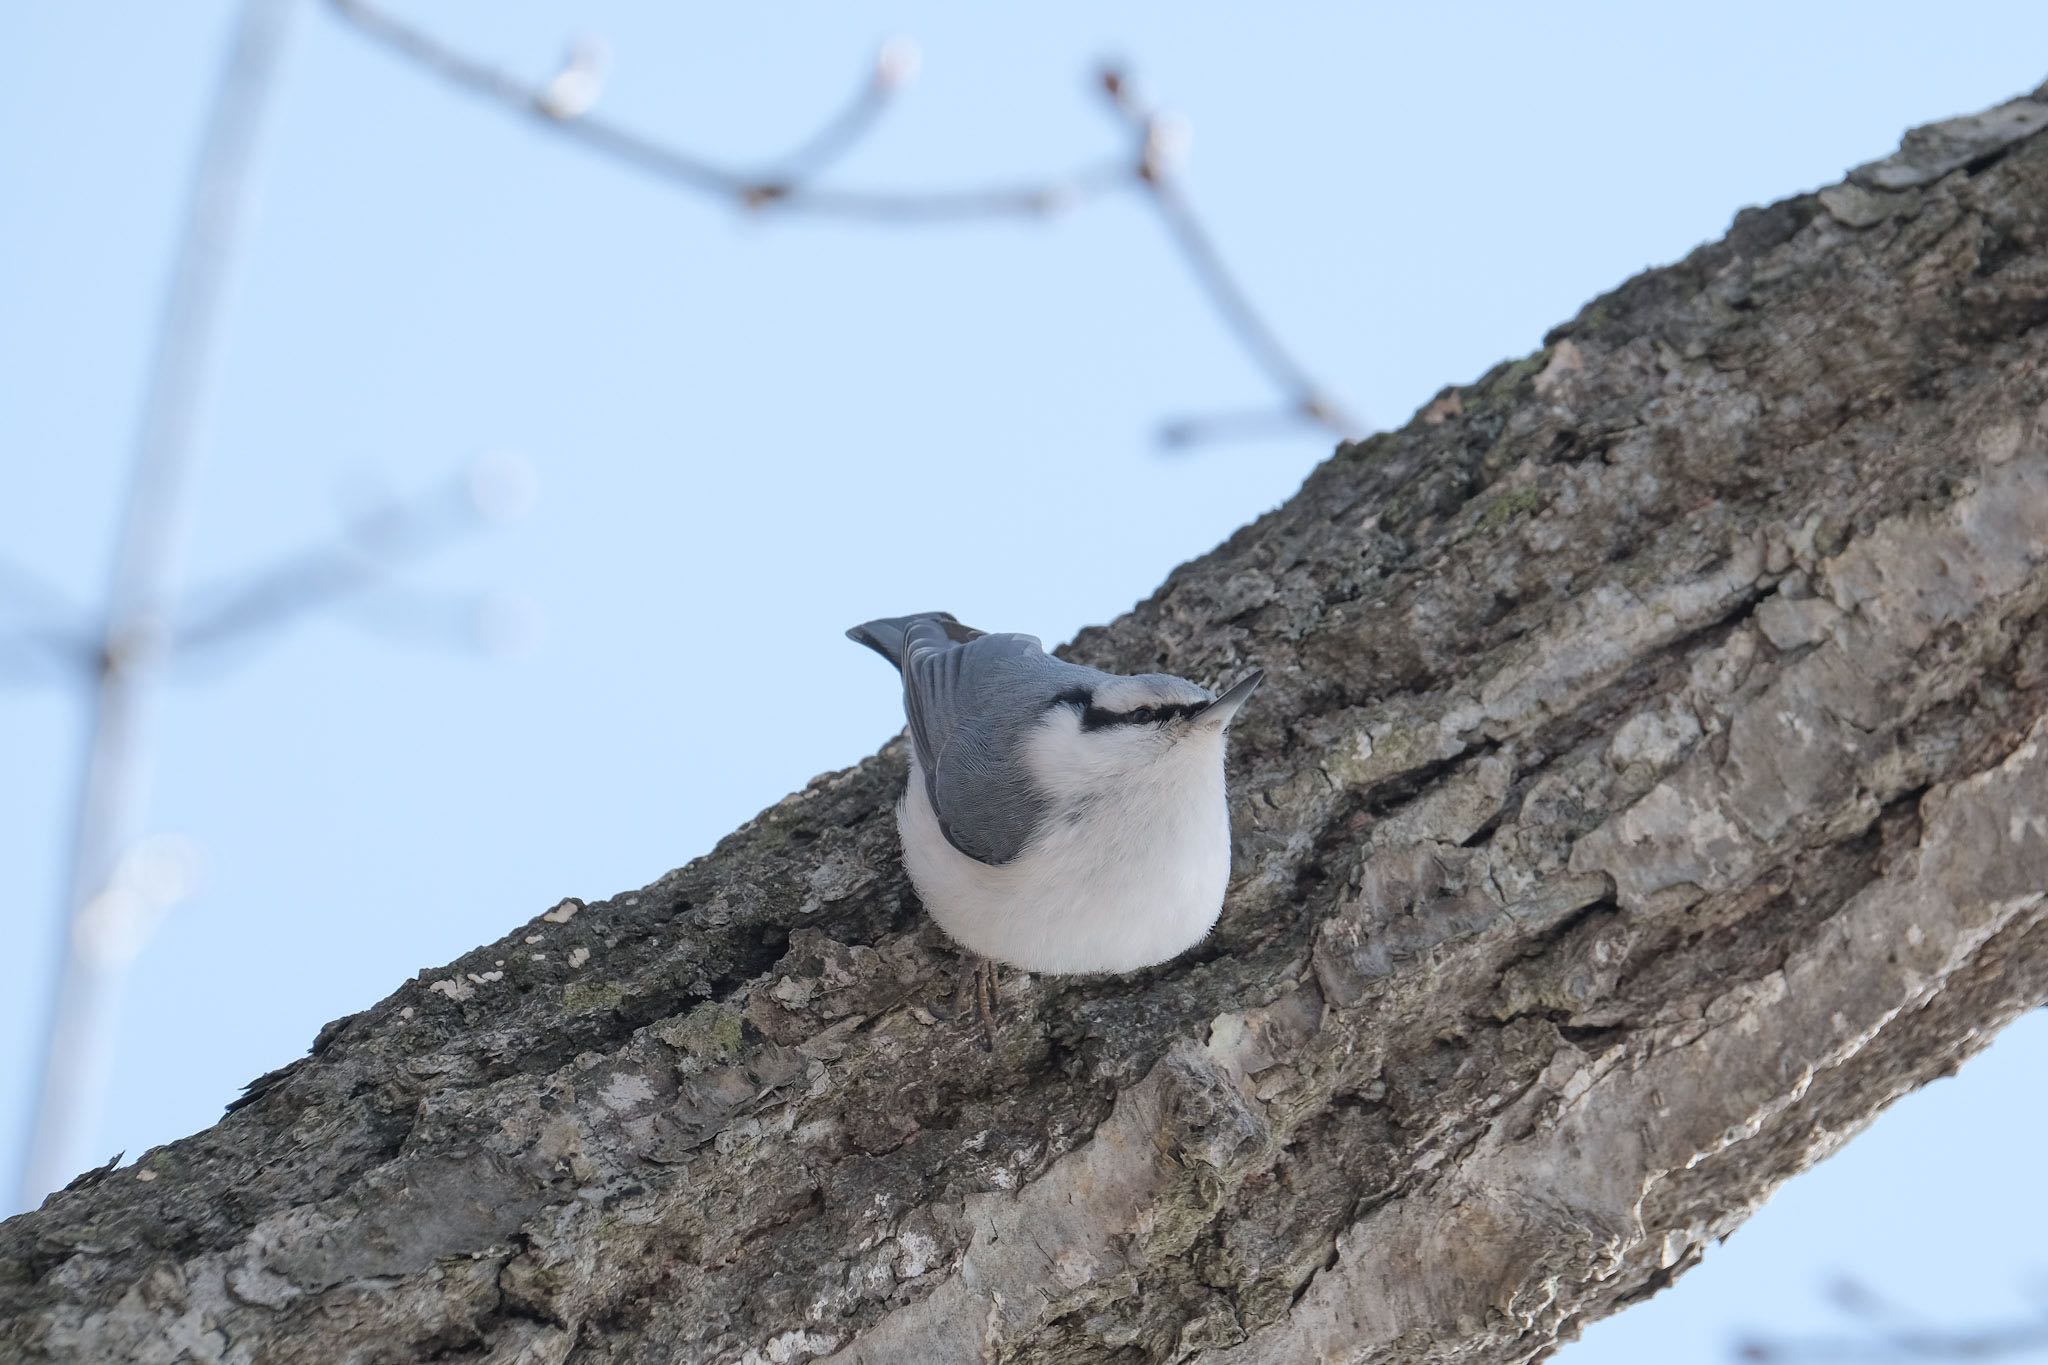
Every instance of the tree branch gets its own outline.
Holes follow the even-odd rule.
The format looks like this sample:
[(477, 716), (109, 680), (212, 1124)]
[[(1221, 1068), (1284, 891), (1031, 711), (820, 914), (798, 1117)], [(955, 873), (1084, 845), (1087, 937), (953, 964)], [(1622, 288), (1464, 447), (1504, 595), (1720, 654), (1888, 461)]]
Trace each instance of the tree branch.
[(1120, 161), (1087, 165), (1060, 179), (954, 190), (907, 192), (824, 189), (785, 175), (791, 159), (823, 168), (820, 146), (835, 156), (871, 125), (887, 91), (876, 90), (886, 78), (871, 82), (868, 95), (829, 121), (777, 169), (763, 172), (735, 168), (551, 99), (548, 85), (536, 86), (470, 57), (362, 0), (327, 0), (330, 10), (381, 47), (454, 87), (526, 115), (557, 136), (681, 188), (724, 200), (737, 207), (893, 224), (946, 223), (976, 219), (1038, 216), (1119, 187), (1128, 178), (1129, 168)]
[[(904, 226), (1043, 216), (1115, 193), (1140, 190), (1155, 210), (1192, 278), (1242, 349), (1281, 391), (1286, 406), (1276, 416), (1289, 425), (1313, 424), (1349, 438), (1361, 430), (1281, 342), (1224, 264), (1179, 186), (1169, 175), (1161, 119), (1135, 105), (1127, 76), (1106, 72), (1101, 83), (1140, 134), (1131, 156), (1089, 163), (1060, 178), (951, 190), (897, 193), (820, 187), (815, 178), (868, 131), (908, 75), (913, 61), (901, 39), (884, 46), (872, 76), (855, 99), (790, 154), (766, 169), (740, 170), (590, 114), (589, 81), (575, 80), (576, 98), (564, 100), (559, 79), (537, 86), (466, 55), (362, 0), (327, 0), (331, 11), (388, 51), (459, 89), (535, 119), (550, 132), (679, 188), (724, 200), (737, 207)], [(1250, 424), (1227, 418), (1177, 421), (1162, 428), (1162, 440), (1174, 446), (1281, 427), (1279, 420)]]
[(2048, 1347), (2048, 1305), (2031, 1319), (1987, 1326), (1933, 1325), (1852, 1280), (1837, 1285), (1829, 1297), (1857, 1327), (1853, 1336), (1825, 1338), (1784, 1338), (1756, 1335), (1743, 1339), (1734, 1353), (1739, 1360), (1793, 1365), (1835, 1365), (1990, 1360), (2025, 1356)]
[[(1363, 428), (1348, 418), (1282, 342), (1225, 263), (1172, 173), (1177, 136), (1169, 119), (1138, 102), (1130, 77), (1118, 68), (1104, 70), (1099, 82), (1111, 105), (1131, 126), (1138, 144), (1137, 181), (1205, 296), (1240, 344), (1288, 400), (1286, 409), (1267, 415), (1267, 428), (1313, 423), (1347, 437), (1363, 435)], [(1165, 424), (1160, 435), (1169, 446), (1182, 446), (1224, 435), (1242, 435), (1261, 427), (1238, 413), (1211, 417), (1178, 419)]]
[(855, 769), (822, 777), (653, 886), (594, 905), (571, 899), (322, 1031), (309, 1057), (259, 1081), (231, 1116), (0, 1226), (0, 1347), (27, 1361), (129, 1360), (172, 1341), (225, 1360), (1040, 1362), (1526, 1361), (1675, 1278), (1789, 1178), (2048, 997), (2048, 226), (2048, 104), (2027, 99), (1928, 131), (1846, 183), (1739, 216), (1727, 238), (1598, 299), (1539, 351), (1448, 395), (1401, 431), (1342, 446), (1294, 497), (1068, 652), (1098, 666), (1212, 678), (1261, 664), (1268, 680), (1233, 741), (1233, 891), (1214, 937), (1176, 964), (1120, 978), (1005, 977), (994, 1049), (901, 870), (891, 811), (907, 773), (900, 740)]
[(181, 660), (274, 631), (292, 621), (330, 607), (385, 580), (393, 569), (436, 551), (497, 515), (491, 503), (499, 495), (481, 484), (492, 480), (526, 480), (526, 472), (476, 465), (414, 499), (384, 499), (350, 519), (340, 538), (330, 543), (310, 546), (227, 582), (193, 590), (192, 603), (173, 632), (173, 651)]
[(846, 106), (799, 145), (772, 163), (771, 181), (785, 186), (812, 181), (852, 149), (870, 130), (898, 93), (914, 76), (920, 59), (916, 44), (905, 37), (885, 41), (877, 55), (872, 71)]
[(72, 680), (89, 676), (93, 663), (93, 641), (81, 624), (83, 614), (65, 593), (29, 567), (0, 554), (0, 610), (26, 619), (12, 626), (0, 625), (0, 679), (9, 682), (35, 680), (54, 674)]
[(169, 643), (162, 610), (184, 532), (197, 450), (194, 435), (224, 280), (233, 257), (243, 191), (262, 111), (279, 62), (289, 11), (280, 0), (244, 0), (205, 125), (154, 346), (106, 599), (85, 657), (91, 670), (87, 738), (81, 763), (50, 1000), (42, 1023), (36, 1087), (18, 1180), (24, 1202), (33, 1202), (67, 1175), (86, 1112), (104, 1082), (105, 1052), (101, 1037), (112, 985), (81, 951), (78, 922), (108, 885), (135, 832), (130, 827), (140, 800), (140, 744), (145, 686)]
[(11, 605), (17, 610), (49, 623), (74, 622), (83, 614), (68, 595), (38, 572), (4, 554), (0, 554), (0, 607)]

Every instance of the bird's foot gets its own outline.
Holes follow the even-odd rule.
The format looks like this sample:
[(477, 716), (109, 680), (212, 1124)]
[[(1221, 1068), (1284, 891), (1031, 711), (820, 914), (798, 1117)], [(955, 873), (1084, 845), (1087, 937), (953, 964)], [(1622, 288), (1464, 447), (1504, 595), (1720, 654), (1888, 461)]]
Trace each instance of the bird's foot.
[(994, 1052), (998, 1025), (997, 1008), (999, 1000), (999, 965), (991, 959), (975, 956), (969, 959), (970, 965), (961, 981), (960, 992), (964, 1009), (967, 997), (971, 997), (972, 1005), (982, 1029), (984, 1050)]

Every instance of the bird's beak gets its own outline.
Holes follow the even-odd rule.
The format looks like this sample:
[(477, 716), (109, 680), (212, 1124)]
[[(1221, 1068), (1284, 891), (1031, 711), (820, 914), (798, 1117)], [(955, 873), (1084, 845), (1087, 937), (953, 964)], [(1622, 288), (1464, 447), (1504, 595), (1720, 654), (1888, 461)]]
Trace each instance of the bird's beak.
[(1249, 699), (1263, 680), (1263, 670), (1255, 670), (1236, 683), (1195, 715), (1194, 723), (1198, 728), (1220, 729), (1229, 725), (1236, 714)]

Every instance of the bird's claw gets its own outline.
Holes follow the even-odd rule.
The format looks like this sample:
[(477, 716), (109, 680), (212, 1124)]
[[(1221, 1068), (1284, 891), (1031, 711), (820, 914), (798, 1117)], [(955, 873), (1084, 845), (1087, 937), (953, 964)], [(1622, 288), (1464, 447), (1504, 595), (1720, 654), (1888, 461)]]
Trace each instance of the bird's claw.
[(998, 1028), (997, 1010), (999, 983), (999, 966), (993, 960), (976, 956), (971, 959), (971, 966), (961, 982), (961, 995), (972, 997), (972, 1004), (981, 1028), (984, 1051), (994, 1052)]

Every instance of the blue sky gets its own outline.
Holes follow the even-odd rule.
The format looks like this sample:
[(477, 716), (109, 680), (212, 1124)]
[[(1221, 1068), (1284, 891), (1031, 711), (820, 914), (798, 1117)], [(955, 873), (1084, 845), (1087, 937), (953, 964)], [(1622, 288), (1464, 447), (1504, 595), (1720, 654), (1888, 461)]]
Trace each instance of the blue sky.
[[(570, 894), (594, 898), (648, 882), (813, 775), (870, 753), (898, 724), (892, 678), (839, 632), (869, 615), (930, 607), (1056, 640), (1127, 609), (1173, 567), (1288, 495), (1329, 446), (1313, 432), (1162, 457), (1151, 436), (1164, 417), (1266, 401), (1265, 383), (1195, 292), (1140, 203), (1114, 199), (1047, 221), (907, 230), (745, 216), (606, 164), (400, 66), (308, 3), (289, 40), (208, 392), (185, 582), (206, 583), (332, 534), (354, 489), (427, 487), (487, 451), (520, 452), (540, 481), (533, 513), (406, 571), (393, 588), (167, 681), (152, 708), (146, 834), (177, 834), (204, 850), (202, 888), (166, 918), (129, 973), (92, 1160), (204, 1127), (246, 1080), (301, 1053), (318, 1026)], [(737, 161), (795, 144), (851, 89), (880, 39), (910, 33), (924, 49), (920, 77), (835, 178), (906, 189), (1058, 172), (1119, 145), (1086, 80), (1099, 58), (1122, 57), (1193, 129), (1186, 184), (1223, 249), (1281, 332), (1354, 412), (1397, 424), (1440, 388), (1524, 352), (1593, 294), (1722, 232), (1735, 209), (1831, 181), (1920, 121), (1986, 106), (2048, 76), (2048, 7), (2015, 4), (1861, 5), (1851, 27), (1818, 5), (1655, 6), (1440, 7), (841, 3), (778, 8), (453, 1), (404, 7), (451, 41), (540, 77), (577, 33), (609, 44), (608, 116)], [(6, 8), (0, 20), (14, 62), (0, 113), (0, 546), (85, 602), (100, 590), (184, 178), (233, 8), (222, 0)], [(2042, 1265), (2028, 1233), (2048, 1210), (2018, 1135), (2040, 1129), (2048, 1033), (2037, 1016), (1784, 1194), (1678, 1289), (1567, 1350), (1568, 1361), (1724, 1359), (1728, 1331), (1827, 1321), (1818, 1288), (1835, 1271), (1865, 1273), (1936, 1316), (1996, 1315)], [(13, 1166), (57, 899), (81, 708), (60, 688), (0, 690), (0, 844), (14, 953), (0, 961), (0, 1166)], [(480, 594), (524, 600), (543, 623), (533, 648), (508, 659), (461, 644)], [(771, 724), (733, 724), (735, 701)]]

